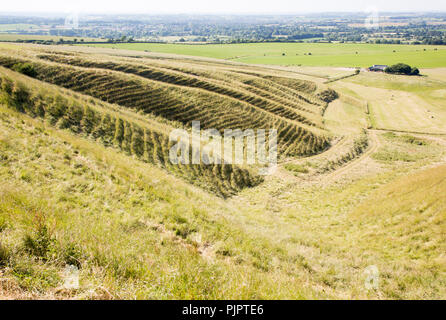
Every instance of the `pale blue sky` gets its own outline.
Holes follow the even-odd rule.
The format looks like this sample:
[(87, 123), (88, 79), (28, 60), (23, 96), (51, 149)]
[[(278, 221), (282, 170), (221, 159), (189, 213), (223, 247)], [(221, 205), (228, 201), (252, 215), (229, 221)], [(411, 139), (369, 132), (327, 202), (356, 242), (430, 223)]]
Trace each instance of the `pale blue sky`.
[(446, 11), (446, 0), (333, 0), (234, 0), (220, 0), (216, 1), (208, 0), (91, 0), (76, 0), (72, 1), (60, 0), (17, 0), (11, 1), (3, 0), (0, 6), (0, 14), (6, 12), (71, 12), (75, 11), (86, 13), (169, 13), (288, 13), (311, 12), (346, 11), (363, 11), (372, 6), (380, 11)]

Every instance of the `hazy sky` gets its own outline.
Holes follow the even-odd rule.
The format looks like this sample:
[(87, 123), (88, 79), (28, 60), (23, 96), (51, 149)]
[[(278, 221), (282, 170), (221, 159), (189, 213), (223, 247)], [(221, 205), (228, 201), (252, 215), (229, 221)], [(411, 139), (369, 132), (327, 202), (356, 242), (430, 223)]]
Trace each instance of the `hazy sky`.
[(363, 11), (369, 8), (376, 8), (380, 11), (446, 11), (446, 0), (307, 0), (303, 1), (299, 0), (220, 0), (216, 1), (210, 0), (93, 0), (15, 0), (11, 1), (3, 0), (0, 6), (0, 14), (4, 12), (70, 12), (77, 11), (81, 13), (194, 13), (288, 13), (311, 12), (346, 11)]

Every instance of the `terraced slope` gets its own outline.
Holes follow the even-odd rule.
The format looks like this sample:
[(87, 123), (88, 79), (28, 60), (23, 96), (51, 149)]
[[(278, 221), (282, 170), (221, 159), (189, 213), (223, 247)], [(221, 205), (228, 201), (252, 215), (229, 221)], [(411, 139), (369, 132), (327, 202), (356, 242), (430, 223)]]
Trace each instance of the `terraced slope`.
[(209, 71), (209, 66), (204, 67), (198, 63), (194, 70), (191, 63), (182, 65), (176, 64), (169, 60), (108, 57), (93, 57), (77, 54), (55, 52), (43, 54), (39, 52), (28, 52), (19, 56), (5, 55), (0, 56), (0, 64), (10, 69), (18, 63), (31, 62), (38, 73), (34, 76), (40, 80), (89, 95), (93, 97), (137, 111), (158, 116), (189, 126), (192, 121), (199, 120), (203, 129), (214, 128), (221, 131), (225, 129), (278, 129), (279, 154), (283, 157), (315, 154), (325, 149), (329, 143), (329, 134), (323, 127), (321, 115), (327, 103), (316, 93), (317, 87), (311, 82), (241, 70), (234, 70), (234, 66), (226, 66), (214, 65), (215, 72)]

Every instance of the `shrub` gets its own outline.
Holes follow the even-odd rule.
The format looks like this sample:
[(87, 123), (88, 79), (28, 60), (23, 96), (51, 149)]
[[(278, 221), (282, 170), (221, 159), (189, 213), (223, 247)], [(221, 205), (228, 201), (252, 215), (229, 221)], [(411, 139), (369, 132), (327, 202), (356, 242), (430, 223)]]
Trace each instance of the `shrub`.
[(124, 123), (124, 137), (121, 145), (122, 149), (128, 153), (132, 152), (131, 151), (132, 130), (131, 124), (126, 121)]
[(131, 152), (141, 158), (144, 154), (144, 131), (139, 127), (135, 125), (133, 127), (133, 134), (131, 140)]
[(62, 251), (63, 251), (63, 258), (66, 264), (76, 266), (77, 268), (81, 268), (82, 264), (82, 260), (85, 258), (81, 248), (77, 245), (72, 243), (70, 243), (64, 247)]
[(94, 131), (95, 127), (97, 126), (100, 121), (100, 120), (96, 114), (90, 107), (86, 106), (84, 108), (83, 116), (84, 115), (81, 121), (81, 125), (82, 131), (86, 133), (87, 134), (89, 134)]
[(114, 142), (116, 145), (121, 146), (122, 142), (124, 138), (124, 122), (119, 118), (117, 118), (116, 121), (115, 129)]
[(0, 216), (0, 232), (3, 232), (6, 228), (7, 230), (8, 224), (5, 219), (5, 218)]
[(24, 112), (28, 108), (31, 103), (31, 95), (27, 88), (23, 84), (19, 82), (13, 82), (8, 79), (4, 78), (2, 81), (2, 87), (3, 93), (1, 101), (7, 105), (15, 109), (20, 112)]
[(50, 122), (51, 124), (55, 124), (59, 118), (61, 118), (65, 113), (67, 102), (62, 96), (58, 95), (54, 98), (54, 100), (47, 107), (48, 114), (50, 118)]

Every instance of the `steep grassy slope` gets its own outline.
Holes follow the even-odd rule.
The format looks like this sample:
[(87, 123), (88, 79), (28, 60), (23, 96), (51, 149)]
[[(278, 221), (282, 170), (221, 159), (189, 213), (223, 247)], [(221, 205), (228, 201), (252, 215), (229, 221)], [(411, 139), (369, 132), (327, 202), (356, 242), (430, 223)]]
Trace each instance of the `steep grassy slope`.
[[(446, 252), (446, 199), (444, 195), (446, 191), (446, 165), (429, 169), (409, 176), (403, 177), (379, 190), (359, 207), (355, 211), (351, 216), (366, 223), (376, 225), (376, 233), (370, 233), (367, 238), (375, 238), (373, 242), (378, 248), (383, 241), (395, 245), (396, 240), (402, 245), (414, 246), (413, 242), (407, 239), (418, 241), (417, 247), (425, 254), (429, 255), (432, 250)], [(440, 256), (438, 262), (445, 262), (445, 257)]]
[[(95, 60), (89, 57), (73, 58), (68, 54), (39, 55), (35, 52), (28, 52), (22, 56), (2, 55), (0, 63), (9, 68), (21, 62), (32, 62), (37, 72), (35, 78), (57, 85), (135, 110), (156, 115), (188, 125), (195, 120), (200, 121), (203, 129), (214, 128), (221, 131), (225, 129), (278, 129), (279, 149), (281, 157), (313, 154), (319, 152), (327, 147), (329, 142), (328, 132), (323, 129), (321, 114), (327, 104), (323, 96), (318, 95), (314, 84), (294, 79), (262, 75), (239, 70), (218, 70), (218, 76), (209, 76), (199, 68), (193, 71), (176, 67), (174, 63), (163, 61), (162, 63), (148, 59), (136, 62), (122, 61), (112, 57), (100, 57)], [(58, 61), (50, 63), (45, 60)]]
[(204, 45), (186, 44), (127, 43), (119, 44), (104, 43), (89, 45), (96, 47), (142, 51), (158, 52), (232, 60), (246, 63), (289, 66), (291, 65), (314, 66), (359, 67), (368, 67), (374, 64), (382, 64), (391, 65), (403, 61), (411, 65), (415, 65), (421, 68), (434, 68), (446, 66), (446, 51), (443, 46), (424, 46), (402, 45), (335, 43), (256, 43), (234, 44), (208, 44)]

